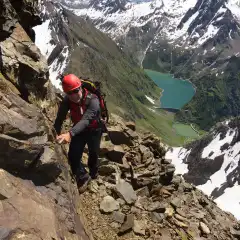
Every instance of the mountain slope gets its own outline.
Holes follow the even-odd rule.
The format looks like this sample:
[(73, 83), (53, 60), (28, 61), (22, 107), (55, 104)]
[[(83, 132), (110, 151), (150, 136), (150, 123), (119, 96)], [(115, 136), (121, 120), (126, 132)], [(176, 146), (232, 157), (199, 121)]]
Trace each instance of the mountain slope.
[(240, 218), (239, 204), (240, 194), (240, 117), (220, 123), (210, 131), (208, 135), (201, 139), (188, 145), (184, 148), (175, 148), (167, 153), (166, 158), (173, 159), (174, 164), (176, 164), (177, 173), (183, 174), (183, 177), (189, 182), (194, 184), (205, 193), (217, 202), (219, 206), (225, 210), (233, 213), (238, 218)]
[[(239, 89), (234, 87), (239, 85), (238, 72), (240, 47), (239, 40), (239, 3), (235, 0), (184, 0), (178, 1), (174, 0), (168, 1), (163, 0), (147, 1), (116, 1), (105, 1), (101, 0), (95, 1), (74, 1), (73, 5), (71, 1), (62, 0), (62, 3), (68, 6), (76, 14), (90, 18), (97, 27), (111, 36), (125, 52), (130, 53), (141, 64), (146, 68), (164, 72), (173, 72), (175, 76), (191, 80), (197, 88), (196, 96), (192, 100), (178, 115), (178, 120), (182, 120), (186, 122), (196, 122), (201, 128), (208, 129), (212, 125), (225, 117), (233, 116), (237, 116), (239, 113), (240, 94)], [(206, 114), (202, 107), (208, 102), (210, 102), (209, 110)], [(189, 114), (185, 115), (187, 109)]]
[[(117, 113), (129, 119), (136, 119), (139, 126), (152, 130), (162, 136), (167, 143), (176, 145), (183, 141), (182, 137), (178, 136), (172, 131), (171, 124), (173, 120), (171, 115), (167, 116), (154, 110), (154, 100), (159, 99), (160, 94), (160, 90), (146, 74), (137, 65), (132, 58), (128, 56), (105, 34), (96, 29), (89, 21), (75, 15), (57, 3), (46, 1), (43, 6), (42, 15), (44, 20), (43, 24), (34, 28), (36, 35), (36, 44), (47, 57), (50, 68), (50, 78), (55, 85), (60, 88), (58, 74), (64, 72), (73, 72), (79, 76), (89, 77), (95, 80), (101, 80), (104, 91), (107, 95), (106, 100), (111, 112)], [(44, 36), (41, 32), (45, 32)]]

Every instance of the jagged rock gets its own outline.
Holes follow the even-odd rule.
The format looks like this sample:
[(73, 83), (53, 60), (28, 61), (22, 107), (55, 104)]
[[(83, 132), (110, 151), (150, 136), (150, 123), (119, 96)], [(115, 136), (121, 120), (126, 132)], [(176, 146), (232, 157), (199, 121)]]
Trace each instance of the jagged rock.
[(118, 145), (120, 146), (115, 146), (110, 149), (109, 150), (106, 154), (109, 159), (114, 162), (116, 162), (122, 164), (123, 162), (123, 158), (125, 154), (125, 152), (122, 146)]
[(100, 210), (105, 213), (110, 213), (114, 211), (119, 210), (120, 207), (118, 202), (112, 197), (111, 196), (108, 196), (104, 197), (104, 198), (100, 204)]
[(19, 23), (17, 23), (10, 38), (8, 38), (0, 43), (1, 50), (2, 56), (2, 71), (6, 77), (8, 79), (18, 88), (25, 100), (29, 100), (30, 94), (31, 93), (38, 98), (42, 98), (46, 96), (47, 90), (45, 87), (45, 83), (47, 83), (48, 77), (47, 78), (48, 72), (47, 61), (40, 53), (39, 49), (36, 47)]
[(0, 25), (0, 33), (1, 31), (0, 37), (0, 41), (2, 41), (11, 35), (12, 32), (18, 20), (17, 17), (16, 13), (14, 9), (10, 3), (9, 0), (2, 0), (0, 3), (0, 14), (1, 18)]
[(187, 220), (187, 219), (178, 214), (175, 214), (174, 217), (178, 220), (184, 222), (188, 221)]
[(147, 186), (146, 186), (142, 188), (141, 188), (136, 191), (137, 196), (141, 196), (141, 197), (145, 196), (149, 197), (150, 195), (150, 194), (149, 190)]
[(100, 156), (104, 156), (115, 147), (114, 146), (111, 142), (112, 141), (103, 141), (105, 140), (101, 141), (100, 148)]
[(153, 221), (157, 223), (162, 223), (165, 217), (164, 214), (155, 212), (151, 212), (150, 215), (150, 216), (152, 220)]
[(116, 200), (119, 202), (120, 206), (121, 206), (125, 205), (125, 201), (123, 199), (119, 198)]
[(133, 230), (135, 234), (144, 236), (145, 234), (145, 230), (144, 223), (141, 221), (134, 220), (134, 223)]
[(188, 228), (188, 225), (182, 222), (177, 220), (178, 219), (172, 218), (171, 221), (177, 226), (183, 228)]
[(131, 185), (127, 182), (123, 180), (121, 180), (116, 186), (115, 190), (119, 197), (123, 198), (126, 202), (128, 204), (132, 204), (137, 200), (137, 196)]
[(202, 234), (208, 234), (206, 235), (210, 234), (210, 230), (206, 224), (202, 222), (200, 222), (199, 225), (200, 230), (204, 233)]
[(134, 131), (136, 130), (136, 124), (135, 123), (130, 121), (131, 122), (126, 122), (126, 127), (127, 127)]
[(180, 198), (176, 197), (170, 202), (173, 207), (177, 208), (181, 207), (181, 204), (182, 200)]
[(177, 208), (176, 211), (180, 216), (185, 217), (186, 217), (186, 215), (181, 209)]
[(112, 220), (119, 223), (123, 224), (125, 219), (125, 214), (123, 214), (123, 213), (118, 211), (114, 211), (112, 214)]
[(8, 199), (9, 198), (13, 197), (16, 193), (16, 189), (12, 184), (10, 178), (9, 180), (9, 176), (4, 170), (0, 169), (0, 200)]
[(144, 196), (145, 197), (138, 197), (137, 201), (135, 202), (135, 206), (140, 209), (144, 210), (148, 210), (148, 207), (150, 203), (150, 201), (148, 197)]
[(238, 239), (240, 239), (240, 233), (239, 229), (238, 231), (232, 228), (230, 228), (230, 233), (231, 231), (232, 236)]
[(193, 188), (194, 187), (190, 184), (185, 182), (183, 183), (184, 191), (187, 192), (191, 192), (191, 191)]
[(203, 219), (205, 217), (206, 213), (202, 211), (198, 210), (197, 212), (192, 210), (190, 210), (190, 214), (196, 218), (197, 219)]
[(137, 189), (142, 188), (146, 186), (152, 187), (151, 186), (155, 184), (156, 184), (157, 180), (155, 180), (151, 178), (141, 177), (139, 177), (137, 178), (132, 181), (132, 185), (134, 189)]
[(143, 146), (145, 145), (140, 145), (139, 148), (140, 152), (142, 155), (142, 163), (146, 163), (147, 160), (152, 160), (154, 156), (153, 155), (153, 154), (148, 147)]
[(132, 141), (132, 143), (137, 140), (138, 140), (139, 137), (137, 133), (134, 131), (130, 129), (126, 129), (125, 132), (127, 135)]
[(148, 205), (147, 209), (148, 211), (152, 211), (153, 213), (153, 211), (161, 213), (164, 213), (166, 209), (166, 206), (163, 204), (159, 202), (155, 202), (151, 203), (150, 205)]
[(99, 174), (105, 176), (105, 175), (107, 176), (111, 175), (111, 174), (116, 172), (116, 170), (114, 166), (115, 165), (110, 165), (111, 164), (107, 165), (103, 165), (99, 167)]
[[(56, 223), (58, 222), (56, 216), (54, 212), (54, 207), (45, 194), (42, 194), (34, 189), (34, 185), (29, 182), (25, 182), (20, 179), (15, 177), (3, 170), (2, 169), (0, 173), (1, 189), (1, 195), (5, 196), (5, 200), (1, 202), (3, 209), (1, 213), (0, 224), (3, 230), (9, 229), (10, 232), (17, 231), (17, 229), (23, 229), (30, 234), (37, 235), (34, 233), (38, 232), (38, 237), (45, 238), (58, 238)], [(5, 182), (6, 183), (5, 187), (1, 184)], [(12, 191), (7, 190), (8, 186)], [(6, 189), (4, 193), (2, 187)]]
[(129, 137), (124, 131), (124, 129), (119, 126), (112, 126), (108, 128), (108, 130), (109, 136), (113, 144), (118, 145), (124, 144), (129, 146), (133, 146), (134, 145), (133, 143)]
[(126, 218), (126, 220), (121, 227), (119, 231), (120, 236), (121, 235), (131, 230), (132, 230), (132, 229), (134, 225), (134, 215), (132, 214), (128, 214)]
[(129, 151), (131, 152), (127, 152), (124, 157), (125, 157), (128, 162), (129, 162), (134, 166), (139, 166), (137, 165), (141, 164), (141, 157), (140, 153), (133, 151)]

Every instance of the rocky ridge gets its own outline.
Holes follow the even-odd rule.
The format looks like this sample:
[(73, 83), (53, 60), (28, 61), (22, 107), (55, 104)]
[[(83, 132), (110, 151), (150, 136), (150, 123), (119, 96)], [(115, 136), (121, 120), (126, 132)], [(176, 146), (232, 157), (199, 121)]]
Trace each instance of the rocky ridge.
[(75, 240), (79, 239), (90, 240), (83, 223), (77, 188), (72, 179), (66, 157), (66, 151), (54, 141), (55, 135), (52, 129), (51, 116), (55, 116), (58, 101), (51, 84), (48, 80), (48, 66), (46, 60), (34, 43), (34, 34), (32, 27), (41, 22), (38, 9), (38, 1), (25, 1), (1, 0), (0, 5), (0, 131), (0, 239), (52, 240), (57, 239)]
[(171, 161), (165, 159), (165, 154), (166, 148), (156, 136), (150, 133), (139, 133), (135, 131), (134, 123), (128, 123), (125, 125), (122, 119), (117, 116), (112, 115), (111, 122), (111, 127), (109, 127), (109, 135), (105, 135), (101, 145), (101, 158), (99, 174), (99, 178), (91, 183), (87, 192), (80, 196), (83, 203), (83, 210), (86, 214), (88, 227), (90, 228), (95, 239), (174, 239), (220, 239), (224, 240), (229, 239), (239, 239), (239, 224), (232, 214), (224, 212), (209, 198), (193, 185), (188, 183), (179, 175), (174, 175), (175, 168)]

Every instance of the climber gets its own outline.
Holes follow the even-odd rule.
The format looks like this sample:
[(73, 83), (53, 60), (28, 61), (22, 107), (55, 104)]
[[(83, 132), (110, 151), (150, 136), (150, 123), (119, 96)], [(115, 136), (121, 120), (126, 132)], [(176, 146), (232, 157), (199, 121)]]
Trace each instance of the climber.
[[(100, 113), (100, 103), (98, 97), (82, 87), (82, 83), (80, 79), (73, 74), (70, 74), (63, 77), (62, 82), (62, 86), (63, 90), (66, 94), (59, 107), (56, 119), (54, 125), (57, 135), (57, 142), (63, 142), (70, 143), (68, 156), (72, 171), (76, 179), (80, 193), (85, 191), (90, 181), (97, 178), (99, 161), (98, 156), (102, 132)], [(71, 119), (73, 123), (73, 127), (66, 133), (60, 134), (63, 122), (64, 121), (69, 110), (70, 110)], [(86, 144), (87, 144), (89, 153), (88, 161), (89, 175), (82, 162), (82, 155)]]

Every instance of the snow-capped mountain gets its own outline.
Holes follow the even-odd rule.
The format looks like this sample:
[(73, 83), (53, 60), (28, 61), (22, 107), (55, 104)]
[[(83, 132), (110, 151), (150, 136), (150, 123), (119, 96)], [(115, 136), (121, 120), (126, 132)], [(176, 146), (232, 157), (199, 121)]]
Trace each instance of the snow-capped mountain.
[(120, 43), (124, 40), (128, 46), (132, 40), (134, 42), (133, 36), (137, 38), (136, 44), (140, 44), (143, 52), (139, 57), (139, 61), (144, 57), (144, 53), (149, 49), (154, 42), (159, 44), (159, 41), (165, 40), (170, 43), (175, 47), (194, 48), (199, 47), (210, 41), (223, 43), (227, 41), (235, 39), (239, 36), (239, 27), (240, 9), (238, 0), (151, 0), (153, 1), (145, 0), (138, 1), (124, 0), (100, 0), (94, 1), (90, 0), (80, 1), (61, 0), (61, 2), (71, 9), (75, 14), (89, 17), (95, 24), (98, 28), (107, 33), (115, 40)]
[(240, 220), (240, 118), (236, 118), (229, 121), (222, 122), (212, 129), (208, 135), (200, 140), (190, 144), (185, 148), (174, 148), (168, 151), (165, 157), (171, 159), (176, 166), (177, 173), (182, 174), (186, 180), (194, 184), (205, 193), (209, 195), (221, 208), (234, 214)]

